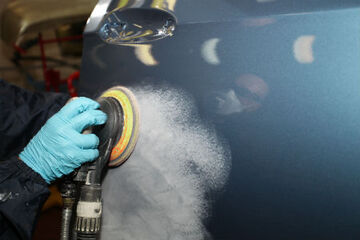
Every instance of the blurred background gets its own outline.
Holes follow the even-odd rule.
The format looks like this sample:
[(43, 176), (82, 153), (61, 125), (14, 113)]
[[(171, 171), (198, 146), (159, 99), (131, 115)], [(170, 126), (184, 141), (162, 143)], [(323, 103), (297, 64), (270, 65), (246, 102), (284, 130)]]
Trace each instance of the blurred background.
[(61, 7), (59, 1), (49, 0), (34, 0), (30, 1), (16, 0), (5, 0), (0, 2), (0, 13), (1, 18), (0, 31), (1, 35), (0, 50), (0, 78), (25, 88), (33, 90), (45, 90), (68, 92), (67, 81), (68, 77), (76, 72), (80, 69), (82, 46), (82, 33), (87, 19), (96, 3), (96, 1), (61, 1)]

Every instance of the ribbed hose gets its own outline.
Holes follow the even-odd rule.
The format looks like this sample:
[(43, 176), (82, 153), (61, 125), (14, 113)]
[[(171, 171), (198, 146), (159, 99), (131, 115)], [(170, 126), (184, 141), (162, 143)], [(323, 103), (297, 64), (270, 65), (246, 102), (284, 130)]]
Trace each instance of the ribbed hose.
[(70, 238), (70, 226), (72, 214), (72, 209), (70, 208), (63, 208), (62, 215), (62, 220), (61, 233), (60, 240), (69, 240)]
[(67, 180), (62, 184), (61, 189), (61, 193), (63, 200), (62, 221), (60, 237), (61, 240), (68, 240), (70, 239), (71, 227), (72, 214), (75, 200), (76, 192), (76, 187), (74, 183), (70, 181)]

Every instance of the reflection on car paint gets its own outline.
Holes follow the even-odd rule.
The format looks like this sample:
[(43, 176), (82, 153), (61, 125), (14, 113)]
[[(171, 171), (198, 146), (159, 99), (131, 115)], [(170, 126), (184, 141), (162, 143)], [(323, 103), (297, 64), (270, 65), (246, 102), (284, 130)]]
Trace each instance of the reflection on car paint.
[(104, 19), (100, 25), (98, 33), (101, 39), (106, 42), (111, 44), (138, 43), (146, 43), (152, 41), (161, 39), (173, 35), (173, 31), (175, 30), (176, 20), (170, 13), (156, 9), (150, 9), (132, 8), (123, 10), (119, 9), (109, 13)]
[(237, 113), (257, 111), (261, 107), (262, 103), (268, 95), (269, 91), (269, 88), (265, 81), (259, 77), (253, 74), (244, 74), (235, 80), (234, 88), (219, 91), (215, 91), (211, 96), (212, 100), (210, 100), (215, 102), (215, 107), (214, 109), (217, 114), (224, 115), (228, 115)]
[(146, 7), (150, 6), (152, 8), (158, 8), (163, 10), (167, 10), (174, 11), (177, 0), (131, 0), (133, 1), (125, 0), (118, 0), (117, 8), (133, 8)]
[(217, 53), (217, 46), (220, 41), (220, 39), (218, 38), (213, 38), (208, 40), (207, 40), (202, 44), (201, 51), (202, 56), (205, 61), (210, 64), (214, 65), (218, 65), (221, 63)]
[(137, 44), (131, 46), (134, 47), (134, 51), (135, 55), (140, 62), (147, 66), (155, 66), (159, 64), (159, 63), (154, 57), (152, 53), (152, 45), (150, 44)]
[(299, 63), (306, 64), (312, 63), (314, 60), (313, 48), (313, 44), (315, 40), (315, 36), (313, 35), (304, 35), (306, 36), (301, 36), (295, 40), (293, 48), (294, 56), (295, 58)]
[(177, 0), (153, 0), (153, 3), (151, 5), (152, 7), (156, 8), (165, 9), (163, 8), (173, 11), (175, 10), (175, 7)]
[(276, 22), (276, 18), (264, 17), (256, 18), (247, 18), (243, 20), (242, 19), (242, 24), (247, 27), (260, 27), (272, 24)]
[(96, 46), (92, 49), (91, 50), (89, 54), (92, 61), (95, 65), (101, 69), (105, 69), (106, 67), (106, 63), (105, 61), (101, 59), (99, 52), (102, 49), (107, 45), (104, 43), (103, 43)]
[(138, 0), (132, 1), (126, 0), (118, 1), (117, 5), (111, 4), (109, 11), (104, 17), (98, 28), (98, 34), (103, 41), (113, 44), (140, 43), (146, 43), (150, 41), (158, 40), (170, 36), (172, 36), (175, 29), (176, 19), (173, 13), (176, 4), (176, 0)]

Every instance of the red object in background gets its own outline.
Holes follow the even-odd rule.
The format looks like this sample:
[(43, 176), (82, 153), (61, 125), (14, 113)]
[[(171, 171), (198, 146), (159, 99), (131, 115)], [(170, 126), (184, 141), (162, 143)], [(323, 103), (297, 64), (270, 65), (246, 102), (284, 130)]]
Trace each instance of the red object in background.
[[(77, 96), (77, 92), (74, 86), (73, 85), (73, 81), (79, 79), (80, 73), (81, 72), (77, 71), (71, 74), (67, 79), (61, 80), (60, 77), (60, 72), (56, 70), (52, 69), (48, 69), (47, 66), (45, 51), (44, 46), (45, 44), (52, 43), (68, 41), (80, 39), (82, 38), (82, 35), (72, 36), (68, 37), (43, 40), (41, 33), (39, 33), (39, 38), (38, 42), (40, 47), (42, 66), (43, 68), (43, 74), (45, 82), (46, 90), (46, 91), (50, 91), (52, 89), (57, 92), (59, 92), (60, 83), (61, 84), (67, 84), (68, 90), (71, 96), (73, 97)], [(15, 48), (21, 53), (21, 49), (20, 49)]]
[(26, 54), (26, 50), (25, 50), (19, 46), (15, 44), (13, 44), (13, 48), (18, 52), (21, 54)]
[(52, 87), (55, 92), (59, 92), (59, 88), (61, 83), (60, 76), (60, 72), (53, 69), (45, 69), (47, 68), (43, 69), (44, 73), (44, 77), (45, 81), (46, 91), (50, 91)]
[(70, 92), (71, 97), (75, 97), (78, 96), (75, 88), (73, 85), (73, 80), (79, 79), (80, 73), (80, 71), (77, 71), (73, 73), (67, 78), (67, 83), (69, 94)]

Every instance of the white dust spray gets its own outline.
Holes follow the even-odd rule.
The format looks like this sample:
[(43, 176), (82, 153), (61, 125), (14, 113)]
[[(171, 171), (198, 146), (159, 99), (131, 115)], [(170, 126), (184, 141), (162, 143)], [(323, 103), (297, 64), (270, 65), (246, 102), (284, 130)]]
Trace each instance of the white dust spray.
[(193, 103), (185, 93), (171, 89), (156, 90), (149, 87), (132, 89), (139, 103), (141, 116), (140, 135), (135, 151), (127, 162), (118, 168), (109, 170), (103, 184), (103, 193), (104, 203), (101, 239), (106, 240), (114, 239), (135, 240), (143, 239), (150, 240), (181, 240), (185, 239), (194, 240), (209, 238), (209, 235), (204, 226), (203, 221), (207, 217), (211, 206), (204, 196), (207, 191), (221, 190), (227, 179), (231, 161), (228, 147), (217, 137), (214, 129), (202, 123), (197, 114)]

